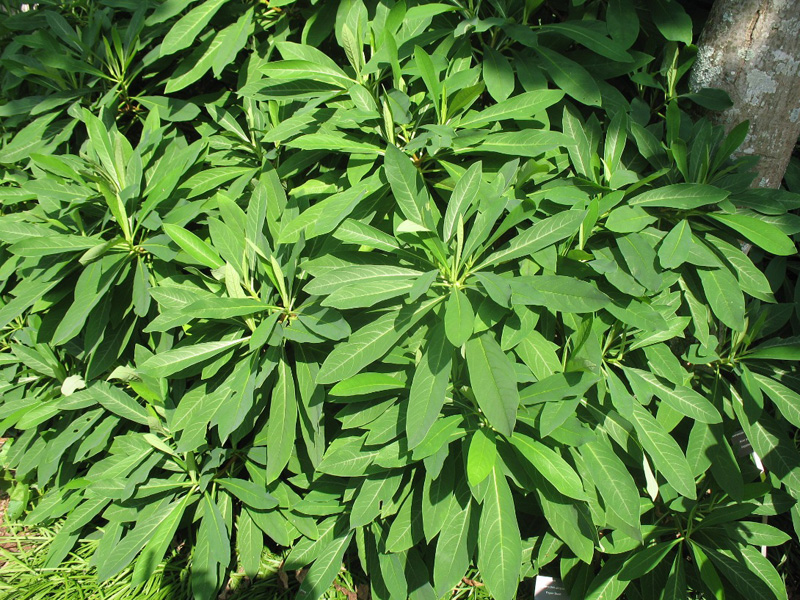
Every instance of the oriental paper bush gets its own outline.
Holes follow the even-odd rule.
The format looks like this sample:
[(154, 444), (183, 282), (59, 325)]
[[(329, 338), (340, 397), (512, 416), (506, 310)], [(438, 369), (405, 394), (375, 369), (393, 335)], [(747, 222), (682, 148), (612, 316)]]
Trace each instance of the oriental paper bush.
[[(213, 599), (239, 565), (255, 577), (264, 549), (284, 553), (286, 571), (309, 566), (298, 597), (320, 598), (344, 561), (366, 573), (373, 598), (445, 598), (473, 565), (493, 598), (512, 599), (520, 582), (542, 571), (563, 577), (572, 598), (787, 598), (783, 581), (759, 547), (784, 544), (790, 536), (762, 518), (785, 513), (800, 527), (800, 460), (793, 427), (800, 425), (800, 349), (796, 278), (797, 192), (751, 189), (753, 159), (730, 159), (748, 131), (745, 123), (727, 135), (697, 116), (698, 108), (724, 109), (724, 93), (683, 93), (693, 54), (691, 20), (676, 1), (456, 0), (441, 3), (405, 1), (51, 0), (30, 11), (2, 15), (0, 243), (0, 434), (12, 439), (5, 458), (16, 479), (9, 515), (27, 524), (63, 521), (47, 562), (55, 568), (83, 536), (98, 539), (93, 561), (101, 580), (133, 565), (133, 584), (145, 582), (174, 543), (191, 553), (191, 589), (196, 600)], [(741, 430), (766, 470), (731, 439)]]

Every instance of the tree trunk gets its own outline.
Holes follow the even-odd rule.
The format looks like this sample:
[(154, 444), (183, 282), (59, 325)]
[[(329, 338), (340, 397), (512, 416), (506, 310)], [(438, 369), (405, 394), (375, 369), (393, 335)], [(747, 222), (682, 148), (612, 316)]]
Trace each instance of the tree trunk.
[(698, 43), (698, 55), (690, 77), (690, 87), (694, 90), (706, 87), (721, 88), (730, 94), (734, 104), (731, 109), (711, 116), (713, 120), (729, 129), (745, 120), (750, 120), (750, 133), (739, 151), (739, 155), (759, 155), (757, 186), (776, 188), (780, 185), (793, 149), (800, 135), (800, 0), (716, 0)]

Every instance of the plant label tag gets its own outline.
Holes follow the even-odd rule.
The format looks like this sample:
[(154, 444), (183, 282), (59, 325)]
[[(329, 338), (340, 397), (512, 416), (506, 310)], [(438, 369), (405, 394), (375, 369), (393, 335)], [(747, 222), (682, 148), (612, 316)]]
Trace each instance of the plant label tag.
[(752, 447), (743, 430), (739, 430), (731, 436), (731, 441), (738, 456), (744, 456), (752, 452)]
[(757, 468), (763, 473), (766, 472), (759, 456), (754, 452), (752, 447), (743, 430), (739, 430), (731, 436), (731, 440), (739, 456), (751, 455)]
[(534, 596), (534, 600), (569, 600), (569, 597), (561, 579), (541, 575), (537, 575), (535, 581)]

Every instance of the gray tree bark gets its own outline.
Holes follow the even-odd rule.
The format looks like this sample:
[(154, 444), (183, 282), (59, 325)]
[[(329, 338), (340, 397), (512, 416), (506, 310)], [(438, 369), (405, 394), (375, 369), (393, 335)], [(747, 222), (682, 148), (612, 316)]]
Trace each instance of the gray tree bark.
[(776, 188), (780, 185), (793, 149), (800, 135), (800, 0), (716, 0), (699, 40), (697, 59), (690, 75), (690, 87), (694, 90), (706, 87), (720, 88), (729, 93), (735, 105), (729, 110), (711, 115), (712, 119), (729, 130), (741, 121), (750, 120), (750, 133), (739, 151), (740, 155), (760, 155), (756, 186)]

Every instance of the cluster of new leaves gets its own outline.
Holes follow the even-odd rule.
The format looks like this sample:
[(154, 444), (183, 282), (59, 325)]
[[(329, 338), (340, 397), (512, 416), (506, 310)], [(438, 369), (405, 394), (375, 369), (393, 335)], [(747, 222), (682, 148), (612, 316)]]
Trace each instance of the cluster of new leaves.
[[(682, 78), (692, 64), (692, 21), (675, 0), (527, 0), (375, 1), (75, 0), (40, 2), (36, 10), (0, 16), (2, 82), (0, 148), (0, 433), (14, 438), (6, 462), (17, 478), (12, 511), (30, 524), (66, 517), (51, 550), (48, 566), (58, 565), (81, 536), (100, 531), (94, 562), (100, 578), (112, 577), (133, 563), (134, 583), (145, 582), (175, 540), (192, 553), (191, 587), (197, 600), (212, 598), (238, 563), (254, 577), (264, 548), (286, 547), (285, 570), (309, 567), (300, 597), (320, 598), (350, 551), (368, 577), (374, 599), (446, 597), (473, 565), (495, 599), (512, 599), (521, 580), (549, 568), (563, 578), (573, 598), (687, 598), (688, 590), (720, 598), (786, 598), (780, 576), (758, 547), (789, 539), (761, 517), (788, 512), (800, 527), (800, 456), (793, 437), (800, 420), (800, 388), (795, 236), (800, 194), (750, 188), (752, 160), (729, 158), (747, 134), (746, 123), (727, 135), (694, 115), (697, 107), (724, 108), (724, 93), (682, 93)], [(738, 435), (752, 446), (766, 473), (731, 439)]]

